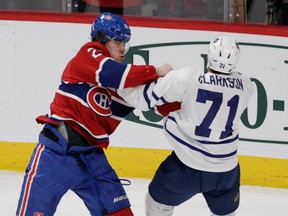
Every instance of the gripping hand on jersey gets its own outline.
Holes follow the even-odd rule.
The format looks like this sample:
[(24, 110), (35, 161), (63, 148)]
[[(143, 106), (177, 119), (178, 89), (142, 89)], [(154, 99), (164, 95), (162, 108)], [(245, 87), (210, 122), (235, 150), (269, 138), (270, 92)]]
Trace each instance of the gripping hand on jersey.
[(156, 70), (159, 76), (159, 77), (163, 77), (173, 69), (171, 65), (166, 63), (166, 64), (163, 65), (157, 68)]

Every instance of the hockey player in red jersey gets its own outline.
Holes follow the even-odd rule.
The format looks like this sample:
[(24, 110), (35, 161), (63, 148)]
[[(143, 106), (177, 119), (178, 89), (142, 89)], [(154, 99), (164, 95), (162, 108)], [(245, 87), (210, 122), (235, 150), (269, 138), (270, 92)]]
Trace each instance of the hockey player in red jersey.
[(119, 123), (135, 109), (128, 104), (116, 93), (116, 89), (138, 86), (156, 80), (159, 76), (163, 76), (172, 69), (168, 63), (156, 68), (151, 65), (141, 65), (123, 64), (127, 44), (131, 35), (129, 26), (124, 19), (119, 16), (106, 12), (99, 15), (92, 25), (91, 32), (92, 41), (85, 44), (69, 62), (63, 72), (60, 85), (50, 106), (50, 113), (36, 118), (37, 122), (45, 125), (39, 136), (39, 141), (31, 157), (24, 179), (16, 213), (19, 216), (30, 216), (41, 215), (50, 216), (54, 214), (61, 199), (68, 190), (72, 190), (83, 200), (91, 215), (96, 216), (102, 215), (129, 216), (133, 215), (127, 195), (117, 175), (107, 160), (103, 150), (109, 143), (109, 135), (114, 132)]

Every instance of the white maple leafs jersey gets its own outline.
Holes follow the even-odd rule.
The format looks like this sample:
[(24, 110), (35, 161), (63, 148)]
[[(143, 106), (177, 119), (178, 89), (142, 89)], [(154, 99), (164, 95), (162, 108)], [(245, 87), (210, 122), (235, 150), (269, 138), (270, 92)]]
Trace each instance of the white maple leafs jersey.
[(165, 134), (174, 151), (182, 162), (188, 166), (195, 169), (213, 172), (223, 172), (231, 170), (237, 165), (238, 161), (237, 152), (239, 136), (239, 123), (241, 114), (247, 106), (253, 92), (253, 87), (251, 79), (237, 72), (232, 72), (230, 75), (210, 73), (202, 74), (191, 68), (181, 68), (181, 69), (169, 72), (164, 78), (159, 78), (157, 83), (152, 83), (142, 87), (132, 88), (118, 92), (127, 102), (141, 110), (145, 110), (168, 102), (181, 101), (181, 109), (170, 113), (164, 120), (164, 126)]

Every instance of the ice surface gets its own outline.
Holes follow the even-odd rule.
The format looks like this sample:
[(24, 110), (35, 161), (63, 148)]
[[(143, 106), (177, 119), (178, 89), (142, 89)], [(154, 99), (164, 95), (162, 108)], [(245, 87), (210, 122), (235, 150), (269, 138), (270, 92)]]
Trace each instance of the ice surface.
[[(237, 212), (237, 216), (288, 216), (288, 189), (270, 188), (250, 186), (241, 186), (241, 197), (240, 206)], [(24, 173), (4, 171), (0, 171), (0, 216), (15, 216), (15, 213), (23, 177)], [(147, 187), (149, 183), (149, 179), (134, 179), (130, 179), (132, 183), (130, 186), (125, 186), (125, 188), (129, 197), (135, 216), (144, 216), (144, 199), (147, 191)], [(89, 213), (81, 200), (72, 192), (68, 192), (62, 199), (57, 209), (56, 216), (89, 216)], [(210, 216), (209, 210), (202, 195), (197, 195), (185, 203), (175, 208), (174, 215), (177, 216)]]

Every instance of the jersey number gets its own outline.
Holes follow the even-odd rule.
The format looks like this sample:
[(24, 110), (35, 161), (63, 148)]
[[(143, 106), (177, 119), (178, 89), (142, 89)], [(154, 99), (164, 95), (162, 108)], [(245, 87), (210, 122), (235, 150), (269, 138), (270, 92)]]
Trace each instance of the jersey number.
[[(211, 129), (209, 128), (217, 114), (223, 101), (223, 93), (210, 91), (201, 89), (199, 89), (198, 92), (196, 101), (200, 103), (206, 103), (207, 100), (212, 102), (211, 106), (203, 120), (199, 126), (196, 126), (195, 131), (195, 135), (205, 137), (209, 137), (211, 132)], [(228, 117), (226, 122), (225, 129), (221, 134), (220, 139), (223, 139), (232, 135), (232, 128), (234, 119), (237, 111), (239, 100), (239, 95), (235, 95), (227, 102), (227, 106), (231, 109), (229, 109)]]

